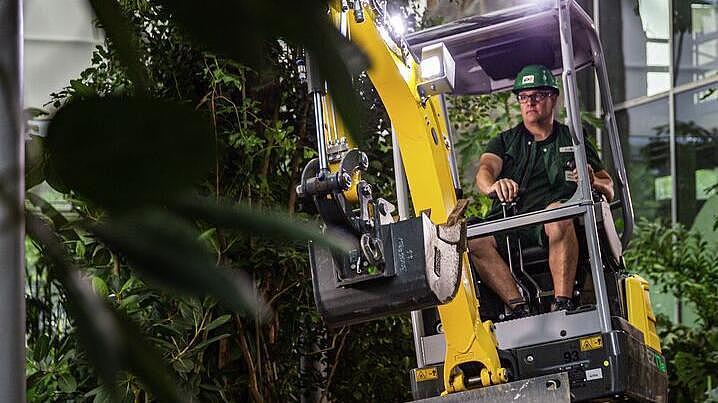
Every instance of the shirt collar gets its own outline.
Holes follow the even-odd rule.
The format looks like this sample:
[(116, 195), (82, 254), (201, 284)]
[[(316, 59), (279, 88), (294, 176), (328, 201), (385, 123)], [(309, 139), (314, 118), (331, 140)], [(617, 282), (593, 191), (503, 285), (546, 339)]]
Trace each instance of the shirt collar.
[[(553, 141), (557, 136), (559, 128), (560, 123), (555, 120), (553, 122), (552, 131), (550, 135), (546, 138), (542, 140), (535, 142), (541, 144), (547, 144)], [(530, 141), (534, 141), (534, 137), (528, 130), (525, 126), (523, 122), (520, 122), (518, 126), (519, 131), (525, 136), (527, 136)]]

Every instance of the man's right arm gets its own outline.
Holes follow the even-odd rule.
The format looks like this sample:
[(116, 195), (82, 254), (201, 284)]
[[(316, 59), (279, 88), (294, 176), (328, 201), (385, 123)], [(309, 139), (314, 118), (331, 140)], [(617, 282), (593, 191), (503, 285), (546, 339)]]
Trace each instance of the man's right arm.
[(488, 195), (495, 192), (500, 201), (510, 201), (514, 199), (518, 192), (518, 184), (513, 180), (506, 178), (496, 180), (500, 173), (503, 165), (503, 161), (498, 155), (488, 152), (481, 155), (478, 171), (476, 175), (476, 182), (479, 192), (485, 195)]

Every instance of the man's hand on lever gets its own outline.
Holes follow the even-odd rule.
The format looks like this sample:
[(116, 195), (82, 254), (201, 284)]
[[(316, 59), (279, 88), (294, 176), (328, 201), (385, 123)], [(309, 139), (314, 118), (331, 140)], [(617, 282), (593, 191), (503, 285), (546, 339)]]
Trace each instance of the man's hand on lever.
[(490, 186), (488, 190), (487, 195), (492, 196), (495, 194), (498, 199), (502, 202), (510, 202), (514, 200), (518, 194), (519, 186), (516, 182), (511, 179), (507, 178), (501, 178), (496, 181)]
[[(590, 164), (586, 164), (591, 186), (593, 187), (596, 177), (596, 176), (593, 169)], [(578, 181), (578, 173), (577, 168), (575, 168), (571, 171), (570, 175), (570, 179), (574, 181)]]
[[(591, 165), (587, 163), (587, 169), (591, 187), (604, 195), (609, 202), (613, 200), (614, 197), (613, 182), (610, 176), (606, 170), (602, 170), (595, 172)], [(575, 167), (571, 173), (572, 180), (577, 181), (578, 179), (578, 173)]]

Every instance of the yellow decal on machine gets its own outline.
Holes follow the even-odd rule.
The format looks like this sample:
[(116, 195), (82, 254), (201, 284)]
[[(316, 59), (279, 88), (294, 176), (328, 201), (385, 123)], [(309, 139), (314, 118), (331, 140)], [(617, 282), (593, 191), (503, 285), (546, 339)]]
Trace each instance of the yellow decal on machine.
[(580, 339), (580, 347), (581, 351), (588, 351), (601, 348), (603, 345), (602, 338), (601, 334), (597, 336), (594, 336)]
[(438, 373), (437, 368), (433, 367), (434, 368), (425, 368), (417, 369), (415, 373), (415, 377), (417, 382), (427, 381), (432, 380), (438, 379)]

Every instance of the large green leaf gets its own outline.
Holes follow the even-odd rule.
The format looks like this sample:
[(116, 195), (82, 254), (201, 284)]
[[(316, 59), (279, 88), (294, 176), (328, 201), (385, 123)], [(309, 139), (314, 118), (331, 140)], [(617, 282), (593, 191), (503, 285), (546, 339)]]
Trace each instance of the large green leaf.
[(176, 290), (193, 296), (214, 296), (230, 309), (256, 314), (261, 320), (268, 312), (268, 308), (258, 299), (251, 281), (238, 272), (220, 268), (215, 264), (214, 259), (203, 245), (197, 241), (197, 234), (178, 217), (165, 212), (156, 210), (139, 212), (108, 220), (90, 229), (104, 242), (120, 251), (133, 263), (135, 268), (150, 281), (159, 286)]
[(209, 123), (201, 114), (186, 106), (167, 101), (139, 98), (104, 98), (73, 102), (60, 109), (48, 128), (47, 146), (50, 153), (50, 164), (60, 177), (63, 183), (78, 193), (103, 206), (112, 209), (125, 209), (146, 203), (162, 202), (176, 197), (205, 175), (212, 166), (214, 148)]
[(288, 0), (273, 1), (259, 0), (211, 0), (200, 2), (169, 0), (155, 0), (169, 12), (171, 17), (197, 45), (206, 50), (254, 67), (263, 66), (268, 60), (267, 43), (280, 39), (308, 50), (319, 62), (319, 67), (333, 95), (333, 99), (351, 134), (359, 139), (362, 105), (352, 86), (352, 76), (368, 68), (368, 60), (361, 50), (343, 37), (331, 23), (327, 15), (327, 0), (306, 0), (302, 1)]
[[(68, 225), (68, 220), (50, 203), (40, 196), (36, 194), (31, 192), (26, 192), (26, 199), (39, 209), (45, 216), (51, 220), (53, 224), (56, 229), (61, 229)], [(71, 235), (70, 239), (78, 239), (75, 233), (74, 236)]]

